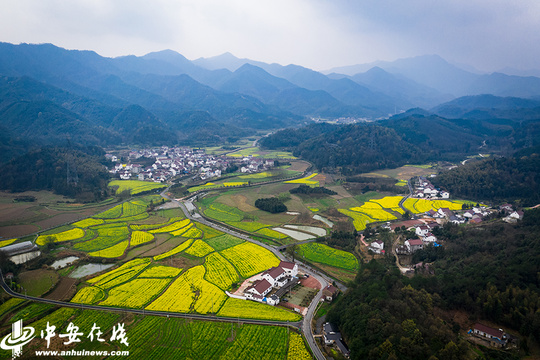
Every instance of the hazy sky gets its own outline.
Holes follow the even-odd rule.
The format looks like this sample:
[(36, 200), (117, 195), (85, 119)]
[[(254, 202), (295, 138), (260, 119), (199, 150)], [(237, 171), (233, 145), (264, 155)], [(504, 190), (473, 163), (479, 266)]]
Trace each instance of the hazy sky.
[(109, 57), (132, 54), (140, 55), (165, 49), (172, 49), (191, 59), (214, 56), (228, 51), (237, 56), (268, 62), (277, 62), (284, 65), (292, 63), (320, 70), (341, 66), (429, 54), (438, 54), (449, 61), (471, 65), (481, 70), (491, 71), (509, 67), (521, 69), (540, 68), (540, 0), (265, 0), (15, 0), (3, 2), (0, 14), (0, 41), (15, 43), (50, 43), (70, 49), (88, 49)]

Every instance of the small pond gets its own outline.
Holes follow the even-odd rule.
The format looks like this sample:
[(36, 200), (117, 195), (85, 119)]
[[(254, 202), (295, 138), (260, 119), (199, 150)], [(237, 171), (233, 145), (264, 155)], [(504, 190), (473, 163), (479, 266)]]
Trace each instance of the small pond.
[(81, 278), (102, 271), (111, 267), (115, 265), (113, 264), (105, 264), (95, 263), (91, 263), (79, 267), (72, 272), (69, 276), (69, 277), (74, 278)]
[(73, 256), (68, 256), (70, 257), (63, 258), (55, 261), (51, 266), (53, 268), (57, 270), (65, 267), (69, 264), (73, 262), (78, 259), (79, 259), (79, 257)]

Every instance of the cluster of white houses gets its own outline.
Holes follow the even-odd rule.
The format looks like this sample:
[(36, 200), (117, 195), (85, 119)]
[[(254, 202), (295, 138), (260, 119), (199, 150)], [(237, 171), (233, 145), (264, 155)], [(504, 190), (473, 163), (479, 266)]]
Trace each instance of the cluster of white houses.
[[(110, 154), (106, 154), (106, 158), (116, 164), (109, 171), (114, 174), (118, 175), (120, 179), (127, 180), (131, 179), (146, 180), (157, 182), (163, 182), (178, 175), (187, 174), (193, 174), (204, 180), (221, 176), (224, 171), (230, 166), (234, 165), (238, 166), (240, 172), (247, 173), (257, 172), (266, 170), (274, 166), (274, 160), (261, 159), (250, 156), (242, 158), (234, 158), (223, 156), (215, 156), (206, 154), (204, 150), (200, 149), (192, 149), (188, 147), (170, 147), (164, 146), (159, 148), (136, 150), (130, 151), (126, 156), (120, 157)], [(153, 164), (148, 166), (141, 165), (137, 160), (143, 158), (149, 158), (154, 159)]]
[[(299, 280), (297, 279), (298, 269), (298, 265), (292, 262), (281, 261), (279, 265), (268, 270), (262, 273), (261, 279), (257, 280), (249, 287), (245, 289), (244, 296), (248, 299), (260, 302), (264, 302), (270, 305), (276, 305), (279, 303), (279, 299), (287, 289), (297, 284)], [(273, 294), (267, 297), (274, 289), (278, 290)]]
[(435, 198), (439, 198), (448, 199), (450, 195), (448, 191), (442, 191), (434, 187), (432, 183), (424, 177), (420, 176), (416, 183), (415, 190), (412, 197), (430, 199)]

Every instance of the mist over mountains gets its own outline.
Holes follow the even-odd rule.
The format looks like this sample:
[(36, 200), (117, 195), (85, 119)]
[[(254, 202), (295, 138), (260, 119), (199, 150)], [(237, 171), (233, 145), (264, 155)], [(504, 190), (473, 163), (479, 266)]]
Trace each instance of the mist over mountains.
[(203, 144), (232, 141), (241, 136), (308, 123), (314, 118), (336, 119), (343, 117), (372, 120), (379, 119), (414, 108), (421, 108), (440, 116), (452, 118), (540, 119), (540, 78), (531, 76), (525, 77), (500, 73), (480, 74), (462, 69), (437, 56), (425, 56), (367, 65), (333, 69), (326, 74), (296, 65), (269, 64), (248, 59), (239, 59), (228, 53), (215, 57), (190, 61), (177, 52), (166, 50), (141, 56), (103, 57), (94, 52), (68, 50), (49, 44), (36, 45), (0, 43), (0, 127), (3, 139), (0, 156), (3, 161), (30, 144), (34, 146), (70, 141), (86, 145), (155, 144)]

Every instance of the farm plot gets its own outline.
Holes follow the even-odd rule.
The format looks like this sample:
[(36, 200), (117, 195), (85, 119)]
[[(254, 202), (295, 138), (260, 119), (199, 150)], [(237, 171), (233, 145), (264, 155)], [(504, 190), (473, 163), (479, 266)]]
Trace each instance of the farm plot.
[(320, 182), (312, 180), (311, 179), (318, 175), (318, 173), (314, 173), (306, 177), (300, 179), (285, 181), (285, 183), (298, 184), (303, 184), (311, 186), (318, 186)]
[(352, 254), (342, 250), (335, 249), (320, 243), (313, 242), (299, 245), (302, 256), (308, 260), (348, 270), (355, 271), (358, 269), (358, 259)]
[(160, 260), (174, 255), (183, 251), (189, 247), (193, 241), (193, 239), (189, 239), (172, 249), (162, 254), (154, 256), (153, 259), (156, 260)]
[(120, 205), (115, 206), (112, 208), (103, 212), (93, 216), (94, 218), (101, 219), (112, 219), (120, 217), (122, 215), (122, 211), (123, 207), (120, 203)]
[(202, 231), (197, 228), (196, 226), (192, 226), (192, 227), (182, 234), (183, 237), (196, 238), (202, 237), (203, 235)]
[(168, 266), (156, 265), (158, 266), (153, 266), (143, 271), (137, 278), (174, 278), (179, 275), (182, 269), (180, 269)]
[[(242, 327), (241, 331), (233, 345), (229, 347), (223, 357), (226, 359), (252, 359), (256, 358), (263, 359), (284, 359), (286, 356), (288, 338), (286, 329), (282, 327), (263, 327), (249, 324)], [(261, 349), (267, 349), (263, 354)], [(252, 341), (255, 338), (257, 342)]]
[(273, 230), (268, 228), (263, 228), (255, 232), (257, 233), (266, 236), (276, 239), (281, 240), (287, 238), (288, 236), (279, 232)]
[(396, 211), (402, 214), (405, 212), (399, 207), (399, 205), (400, 201), (404, 198), (401, 196), (388, 196), (381, 199), (371, 199), (370, 202), (374, 202), (378, 204), (383, 208), (390, 209), (394, 211)]
[(216, 312), (221, 306), (227, 297), (222, 290), (204, 279), (205, 270), (204, 266), (200, 265), (188, 270), (172, 283), (166, 291), (156, 300), (146, 307), (149, 310), (155, 310), (185, 312), (195, 312), (203, 314), (211, 312)]
[(313, 357), (311, 356), (310, 352), (306, 349), (306, 345), (301, 335), (291, 331), (289, 338), (289, 347), (287, 355), (287, 360), (312, 360)]
[(235, 246), (244, 242), (244, 240), (228, 234), (223, 234), (223, 235), (216, 237), (211, 238), (209, 239), (205, 239), (205, 242), (208, 244), (217, 251), (219, 251)]
[(433, 209), (436, 211), (440, 208), (447, 208), (451, 210), (462, 210), (462, 204), (458, 202), (454, 202), (446, 200), (435, 200), (421, 199), (409, 198), (405, 200), (403, 206), (413, 213), (418, 214), (427, 212)]
[(143, 270), (150, 264), (151, 260), (150, 258), (143, 258), (141, 259), (135, 259), (128, 262), (124, 264), (118, 268), (88, 280), (88, 282), (94, 285), (103, 289), (108, 289), (118, 285), (125, 282), (139, 274)]
[(41, 235), (36, 239), (36, 244), (41, 246), (46, 244), (50, 238), (54, 242), (61, 242), (74, 240), (82, 238), (85, 234), (84, 230), (77, 228), (71, 229), (66, 231), (55, 234), (47, 235)]
[(135, 195), (144, 192), (157, 189), (164, 188), (166, 187), (166, 185), (149, 182), (134, 180), (112, 180), (107, 186), (112, 187), (118, 186), (117, 191), (116, 189), (116, 194), (120, 194), (124, 191), (129, 191), (131, 195)]
[(378, 203), (369, 201), (359, 207), (354, 207), (350, 208), (351, 211), (360, 212), (365, 214), (371, 218), (377, 221), (384, 221), (393, 220), (397, 217), (381, 208), (383, 207)]
[(214, 249), (205, 242), (201, 240), (197, 240), (193, 242), (193, 243), (185, 252), (185, 253), (198, 257), (204, 257), (210, 253), (214, 252)]
[(183, 219), (185, 220), (178, 221), (166, 226), (156, 229), (148, 231), (151, 233), (163, 233), (172, 232), (180, 229), (185, 227), (185, 226), (189, 225), (190, 221), (189, 219)]
[(163, 278), (153, 279), (155, 278), (138, 278), (113, 288), (108, 291), (108, 296), (105, 300), (100, 302), (99, 305), (110, 306), (117, 306), (131, 308), (140, 308), (149, 302), (159, 294), (170, 283), (171, 279)]
[(221, 255), (225, 257), (238, 271), (242, 277), (247, 278), (253, 275), (278, 265), (280, 261), (272, 252), (258, 245), (248, 242), (243, 243), (221, 251)]
[(93, 304), (103, 299), (106, 295), (103, 289), (96, 287), (92, 286), (88, 286), (83, 288), (79, 290), (71, 300), (71, 302), (85, 304)]
[(271, 225), (260, 223), (261, 222), (249, 221), (250, 222), (245, 221), (241, 221), (239, 222), (228, 222), (228, 224), (234, 227), (242, 229), (251, 232), (255, 232), (263, 228), (269, 227)]
[(87, 252), (101, 250), (110, 247), (123, 241), (127, 239), (129, 235), (129, 230), (125, 224), (114, 224), (115, 226), (111, 226), (101, 225), (92, 229), (99, 231), (98, 232), (98, 236), (94, 239), (87, 241), (78, 243), (74, 245), (75, 249)]
[(170, 232), (171, 235), (176, 236), (181, 236), (183, 235), (194, 226), (194, 223), (189, 223), (188, 225), (181, 228), (177, 230)]
[(104, 219), (86, 218), (88, 219), (84, 219), (72, 224), (74, 226), (80, 228), (87, 228), (92, 226), (99, 225), (104, 223)]
[(124, 204), (123, 202), (122, 217), (124, 217), (138, 215), (146, 212), (146, 206), (132, 202), (125, 202)]
[(224, 290), (229, 289), (231, 285), (239, 280), (238, 274), (233, 266), (222, 256), (219, 253), (215, 252), (206, 257), (205, 264), (204, 264), (206, 268), (205, 279)]
[(11, 244), (15, 242), (17, 239), (15, 238), (13, 239), (9, 239), (0, 241), (0, 248)]
[(347, 216), (351, 217), (353, 220), (353, 224), (356, 230), (360, 231), (365, 229), (367, 224), (374, 221), (373, 219), (366, 215), (365, 214), (352, 211), (345, 209), (336, 209), (340, 212)]
[(301, 315), (284, 309), (252, 301), (232, 298), (228, 298), (224, 305), (221, 308), (217, 315), (224, 317), (231, 317), (233, 318), (238, 317), (256, 319), (283, 321), (290, 321), (292, 322), (301, 320)]
[(103, 258), (114, 258), (121, 257), (125, 252), (128, 247), (130, 241), (126, 240), (107, 248), (88, 253), (89, 256)]
[(208, 207), (204, 212), (205, 215), (216, 220), (226, 222), (230, 222), (241, 221), (244, 217), (244, 213), (238, 209), (219, 203), (211, 203)]
[(153, 240), (154, 236), (153, 235), (143, 231), (133, 231), (131, 234), (130, 244), (131, 246), (135, 246), (149, 242)]
[(145, 224), (141, 225), (137, 224), (130, 224), (130, 228), (134, 230), (145, 231), (152, 230), (164, 227), (183, 219), (185, 218), (181, 217), (174, 217), (169, 219), (166, 223), (152, 224)]

